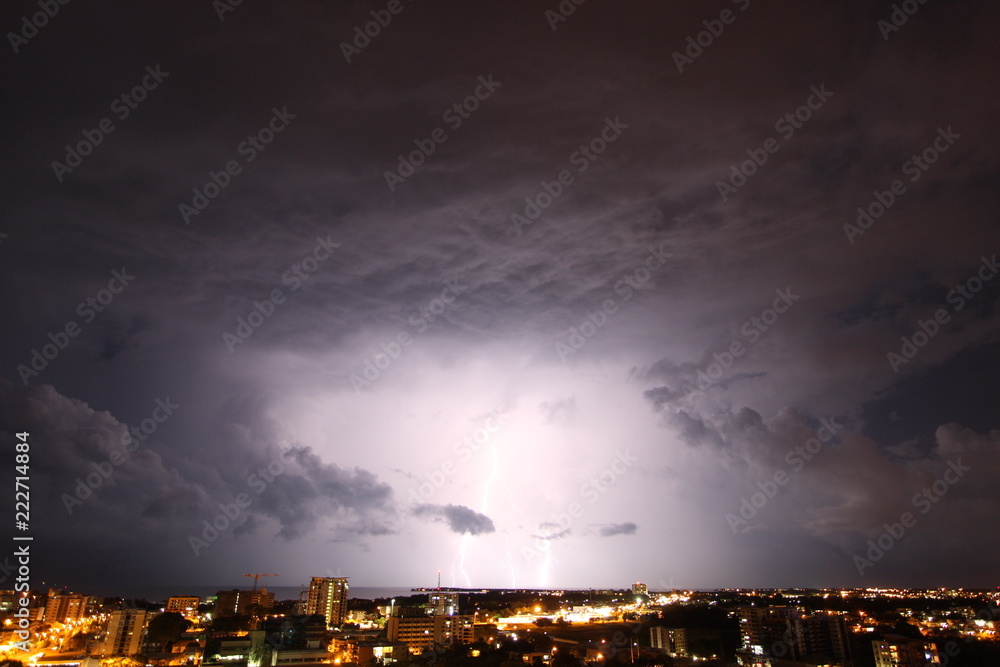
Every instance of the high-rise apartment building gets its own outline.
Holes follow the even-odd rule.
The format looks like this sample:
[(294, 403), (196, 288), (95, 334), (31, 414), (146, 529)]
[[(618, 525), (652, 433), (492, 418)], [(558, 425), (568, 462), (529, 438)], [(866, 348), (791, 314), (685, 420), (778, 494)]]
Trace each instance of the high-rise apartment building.
[(639, 582), (632, 584), (631, 591), (633, 595), (639, 595), (648, 596), (648, 588), (646, 584)]
[(214, 616), (225, 616), (244, 615), (247, 607), (251, 602), (251, 591), (234, 589), (223, 591), (218, 591), (216, 599)]
[(84, 595), (61, 593), (55, 590), (50, 590), (48, 596), (43, 617), (46, 623), (63, 623), (84, 617), (86, 613), (88, 597)]
[(430, 615), (449, 616), (454, 615), (459, 613), (459, 594), (456, 592), (441, 592), (437, 591), (428, 594), (428, 601), (426, 609)]
[(306, 615), (320, 614), (324, 616), (328, 628), (333, 628), (342, 624), (347, 615), (347, 603), (349, 587), (347, 578), (335, 577), (313, 577), (310, 584), (306, 606)]
[(475, 640), (475, 630), (474, 615), (456, 615), (444, 617), (438, 617), (439, 621), (436, 630), (440, 643), (463, 644), (472, 644)]
[(474, 615), (437, 615), (413, 614), (388, 617), (386, 628), (388, 642), (404, 642), (411, 653), (418, 654), (426, 650), (433, 649), (435, 645), (466, 644), (475, 642)]
[(845, 617), (835, 613), (819, 613), (808, 616), (802, 607), (775, 606), (771, 607), (742, 607), (737, 610), (742, 641), (741, 652), (747, 655), (799, 661), (820, 656), (839, 664), (847, 663), (851, 661), (849, 634)]
[(933, 642), (893, 635), (887, 635), (883, 640), (872, 640), (876, 667), (922, 667), (942, 664), (936, 646)]
[(662, 650), (673, 657), (689, 657), (687, 635), (687, 631), (682, 628), (669, 628), (658, 626), (650, 627), (650, 637), (651, 647), (657, 649)]
[(741, 639), (741, 650), (754, 655), (771, 655), (781, 658), (788, 657), (794, 636), (790, 624), (791, 620), (804, 615), (804, 609), (800, 607), (775, 606), (771, 607), (741, 607), (736, 610), (739, 620)]
[(255, 604), (260, 606), (261, 610), (266, 611), (272, 609), (274, 605), (274, 594), (264, 587), (255, 591), (235, 589), (218, 592), (215, 607), (215, 616), (223, 616), (244, 615), (248, 614), (248, 607)]
[(198, 616), (200, 600), (199, 596), (170, 596), (164, 611), (179, 613), (187, 619), (194, 619)]
[(249, 604), (258, 604), (262, 610), (266, 611), (271, 610), (274, 606), (275, 597), (273, 592), (269, 592), (266, 586), (258, 590), (251, 592)]
[(112, 613), (101, 649), (101, 653), (104, 657), (119, 656), (129, 656), (139, 653), (141, 648), (144, 628), (148, 619), (148, 611), (131, 609), (129, 610), (117, 610)]
[(839, 663), (851, 662), (850, 635), (846, 619), (843, 615), (832, 613), (817, 613), (812, 615), (793, 619), (792, 626), (795, 648), (794, 654), (801, 660), (814, 656), (825, 656)]
[(650, 628), (650, 644), (651, 648), (665, 651), (667, 643), (666, 634), (667, 628), (660, 626), (654, 626)]

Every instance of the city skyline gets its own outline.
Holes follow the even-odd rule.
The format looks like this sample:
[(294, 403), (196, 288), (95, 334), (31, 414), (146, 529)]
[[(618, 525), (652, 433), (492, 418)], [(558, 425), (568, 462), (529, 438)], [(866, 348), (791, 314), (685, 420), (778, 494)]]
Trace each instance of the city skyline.
[[(708, 665), (806, 667), (910, 667), (994, 664), (999, 649), (996, 637), (997, 591), (865, 589), (851, 590), (746, 590), (653, 592), (641, 581), (627, 589), (578, 591), (524, 591), (480, 590), (457, 594), (431, 589), (403, 599), (353, 600), (344, 611), (328, 608), (317, 598), (242, 604), (245, 591), (223, 590), (205, 599), (174, 595), (164, 603), (46, 592), (24, 596), (0, 590), (0, 614), (4, 619), (0, 657), (14, 665), (30, 663), (45, 667), (96, 667), (112, 665), (228, 665), (266, 667), (290, 663), (318, 665), (383, 665), (442, 659), (460, 664), (488, 664), (500, 657), (550, 666), (638, 664), (642, 667), (703, 661)], [(342, 589), (343, 578), (315, 577), (310, 588), (313, 594)], [(341, 617), (331, 624), (330, 613)]]
[[(475, 595), (487, 593), (506, 593), (519, 595), (535, 593), (549, 595), (561, 593), (570, 594), (621, 594), (632, 600), (636, 594), (633, 587), (627, 586), (600, 587), (602, 586), (542, 588), (446, 587), (437, 588), (394, 586), (361, 586), (352, 588), (359, 594), (349, 593), (346, 600), (369, 601), (408, 598), (428, 599), (427, 605), (432, 608), (436, 604), (433, 598), (436, 592), (452, 595)], [(642, 595), (651, 596), (682, 593), (713, 594), (735, 593), (785, 595), (791, 598), (820, 593), (869, 597), (890, 593), (894, 596), (921, 596), (929, 594), (966, 595), (973, 596), (996, 595), (1000, 586), (981, 588), (951, 588), (947, 587), (925, 588), (871, 587), (847, 588), (768, 587), (760, 588), (693, 588), (677, 586), (659, 588), (651, 587)], [(202, 603), (217, 598), (219, 593), (252, 593), (249, 589), (224, 584), (220, 587), (209, 585), (157, 585), (167, 593), (151, 595), (131, 595), (121, 591), (107, 593), (68, 587), (56, 588), (41, 585), (30, 593), (54, 593), (60, 597), (74, 599), (101, 598), (123, 600), (144, 600), (149, 603), (166, 602), (170, 598), (196, 598)], [(310, 589), (308, 583), (297, 586), (264, 587), (277, 603), (299, 602), (308, 607), (308, 602), (301, 597)], [(196, 590), (213, 591), (199, 596)]]
[[(226, 0), (116, 7), (110, 14), (79, 4), (29, 0), (0, 7), (7, 43), (2, 78), (9, 95), (0, 223), (0, 473), (30, 489), (30, 521), (8, 496), (2, 535), (30, 537), (31, 587), (47, 580), (76, 590), (219, 584), (252, 572), (283, 573), (264, 584), (348, 576), (352, 586), (411, 585), (477, 588), (623, 587), (638, 579), (654, 590), (774, 587), (994, 587), (1000, 416), (1000, 250), (996, 76), (1000, 7), (986, 3), (753, 0), (629, 4), (555, 0), (488, 5), (390, 0), (334, 6), (314, 0), (267, 5)], [(12, 586), (17, 559), (0, 553), (0, 588)]]

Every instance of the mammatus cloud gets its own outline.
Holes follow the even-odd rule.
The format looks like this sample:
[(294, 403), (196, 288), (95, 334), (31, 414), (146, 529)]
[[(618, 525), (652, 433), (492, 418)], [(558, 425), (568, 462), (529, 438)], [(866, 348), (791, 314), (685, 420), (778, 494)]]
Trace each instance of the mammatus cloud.
[(436, 522), (446, 522), (451, 531), (459, 534), (466, 533), (473, 535), (481, 535), (495, 532), (495, 526), (492, 519), (465, 506), (449, 504), (443, 505), (424, 504), (416, 507), (412, 510), (414, 516)]

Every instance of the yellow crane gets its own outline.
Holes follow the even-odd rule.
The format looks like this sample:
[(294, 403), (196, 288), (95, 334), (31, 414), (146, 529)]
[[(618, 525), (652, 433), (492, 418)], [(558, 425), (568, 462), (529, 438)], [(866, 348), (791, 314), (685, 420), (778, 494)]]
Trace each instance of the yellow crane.
[(253, 591), (255, 592), (257, 584), (259, 578), (264, 577), (281, 576), (280, 574), (268, 573), (249, 573), (242, 576), (249, 577), (254, 577)]

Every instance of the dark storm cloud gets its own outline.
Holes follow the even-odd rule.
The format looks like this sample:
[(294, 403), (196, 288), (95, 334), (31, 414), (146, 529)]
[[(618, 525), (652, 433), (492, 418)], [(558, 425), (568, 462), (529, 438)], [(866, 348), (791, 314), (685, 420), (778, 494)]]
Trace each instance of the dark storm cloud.
[[(896, 350), (1000, 244), (996, 231), (998, 134), (992, 129), (998, 8), (986, 3), (929, 2), (886, 42), (875, 26), (889, 2), (753, 3), (681, 74), (672, 56), (726, 4), (638, 2), (628, 8), (587, 2), (553, 32), (537, 3), (411, 5), (348, 65), (340, 48), (369, 9), (310, 2), (239, 6), (221, 22), (210, 2), (114, 6), (109, 13), (71, 2), (8, 61), (1, 76), (8, 92), (0, 260), (4, 431), (31, 428), (48, 453), (35, 463), (52, 549), (82, 554), (78, 562), (48, 558), (53, 576), (91, 580), (108, 554), (130, 552), (134, 578), (183, 579), (230, 568), (224, 539), (192, 560), (184, 538), (241, 492), (254, 497), (232, 534), (269, 556), (286, 557), (271, 539), (349, 543), (370, 534), (374, 546), (410, 529), (383, 478), (391, 469), (445, 473), (456, 504), (423, 506), (417, 515), (462, 533), (508, 535), (496, 505), (485, 515), (468, 509), (490, 478), (544, 517), (563, 511), (619, 444), (636, 442), (643, 466), (595, 503), (586, 525), (630, 515), (643, 525), (691, 519), (692, 549), (728, 554), (713, 573), (695, 556), (690, 573), (718, 586), (717, 571), (779, 585), (796, 576), (844, 584), (851, 554), (954, 455), (976, 456), (976, 474), (994, 469), (999, 282), (989, 283), (896, 374), (885, 359)], [(945, 550), (974, 544), (968, 577), (992, 577), (985, 555), (998, 545), (976, 522), (988, 516), (993, 498), (971, 475), (930, 512), (907, 557), (881, 569), (911, 583), (944, 562)], [(70, 519), (58, 499), (118, 448), (126, 424), (140, 424), (167, 394), (181, 406)], [(844, 425), (738, 536), (722, 521), (831, 417)], [(863, 234), (850, 241), (843, 229), (947, 126), (962, 136)], [(775, 122), (803, 105), (818, 85), (833, 94), (724, 202), (717, 186), (777, 132)], [(482, 425), (483, 406), (464, 404), (477, 396), (528, 409), (466, 461), (450, 447)], [(106, 116), (116, 127), (60, 183), (51, 167)], [(384, 177), (439, 126), (449, 135), (412, 175), (390, 192)], [(81, 330), (24, 388), (18, 369), (71, 322)], [(574, 179), (519, 235), (512, 220), (566, 169)], [(241, 168), (187, 225), (179, 212), (231, 159)], [(124, 265), (137, 278), (90, 320), (78, 311)], [(582, 172), (569, 158), (616, 118), (627, 128)], [(110, 103), (141, 81), (149, 66), (170, 73), (123, 119)], [(490, 76), (500, 84), (457, 128), (441, 116)], [(250, 162), (238, 147), (286, 106), (289, 122)], [(783, 288), (802, 296), (766, 330), (754, 325)], [(38, 3), (23, 1), (0, 8), (0, 24), (15, 27)], [(588, 417), (606, 427), (586, 457), (578, 446)], [(258, 314), (262, 322), (230, 351), (222, 337)], [(595, 329), (564, 361), (554, 347), (590, 325)], [(373, 364), (404, 333), (412, 340), (385, 369)], [(379, 376), (360, 393), (350, 383), (368, 362)], [(367, 558), (356, 563), (373, 582), (383, 575)], [(670, 254), (655, 270), (646, 262), (653, 251)], [(661, 426), (651, 443), (642, 430), (648, 420)], [(526, 441), (522, 462), (503, 459)], [(315, 249), (325, 243), (337, 245), (321, 262)], [(630, 383), (613, 389), (603, 372)], [(637, 396), (646, 413), (624, 408)]]
[(494, 532), (496, 528), (491, 518), (467, 507), (453, 504), (441, 505), (423, 504), (412, 508), (412, 514), (417, 517), (432, 521), (446, 523), (451, 531), (459, 534), (466, 533), (473, 535), (481, 535)]
[[(997, 505), (996, 493), (983, 487), (984, 480), (998, 464), (997, 431), (982, 435), (954, 424), (941, 425), (932, 436), (934, 447), (881, 447), (833, 416), (814, 423), (796, 410), (788, 409), (765, 421), (755, 414), (715, 414), (700, 421), (701, 430), (726, 448), (727, 483), (733, 485), (733, 492), (718, 496), (715, 504), (738, 535), (736, 544), (753, 544), (755, 548), (794, 542), (799, 550), (823, 549), (825, 555), (816, 559), (827, 567), (845, 570), (844, 576), (856, 577), (859, 582), (878, 580), (898, 583), (926, 575), (935, 567), (946, 567), (949, 550), (941, 545), (966, 540), (973, 545), (973, 567), (983, 567), (989, 540), (977, 532)], [(876, 538), (906, 511), (916, 516), (918, 524), (906, 535), (907, 550), (899, 548), (887, 564), (869, 569), (864, 578), (851, 568), (852, 557), (867, 550), (867, 540)], [(921, 561), (911, 563), (903, 553), (921, 552)], [(751, 498), (762, 506), (743, 504)]]
[(690, 445), (710, 444), (717, 447), (723, 447), (725, 442), (700, 419), (690, 416), (687, 412), (680, 410), (670, 418), (669, 425), (677, 430), (680, 438)]
[[(294, 447), (258, 467), (249, 462), (260, 455), (247, 440), (215, 440), (213, 452), (230, 463), (214, 470), (184, 459), (173, 465), (176, 456), (160, 437), (137, 433), (142, 442), (129, 436), (130, 427), (105, 411), (96, 411), (83, 402), (62, 396), (49, 385), (23, 388), (0, 382), (0, 435), (12, 444), (15, 432), (26, 432), (43, 448), (31, 458), (37, 511), (47, 518), (38, 524), (42, 538), (51, 544), (73, 544), (79, 557), (72, 568), (73, 575), (87, 581), (93, 574), (86, 572), (106, 549), (133, 549), (143, 532), (161, 541), (164, 552), (179, 555), (183, 536), (198, 532), (200, 523), (219, 514), (219, 503), (231, 504), (238, 493), (248, 493), (257, 499), (236, 522), (235, 535), (251, 534), (264, 527), (287, 540), (299, 537), (325, 519), (336, 518), (340, 532), (384, 535), (391, 520), (391, 489), (368, 471), (323, 463), (308, 447)], [(129, 581), (147, 569), (140, 561), (122, 569), (122, 576)], [(67, 565), (45, 559), (43, 567), (59, 570)], [(100, 537), (100, 545), (86, 538), (94, 530)], [(114, 529), (127, 524), (141, 533)], [(174, 406), (179, 415), (185, 406)]]
[(637, 529), (637, 525), (632, 522), (625, 522), (623, 523), (606, 524), (593, 527), (601, 537), (611, 537), (619, 535), (632, 535), (636, 533)]
[[(315, 524), (319, 518), (344, 510), (366, 512), (371, 510), (389, 513), (392, 489), (369, 471), (357, 469), (345, 470), (334, 464), (326, 464), (308, 447), (290, 448), (285, 456), (295, 462), (301, 471), (300, 476), (277, 479), (275, 496), (264, 495), (261, 500), (268, 499), (261, 505), (265, 509), (270, 509), (282, 517), (282, 534), (289, 537), (300, 535)], [(389, 529), (370, 526), (365, 528), (365, 532), (375, 534)]]

